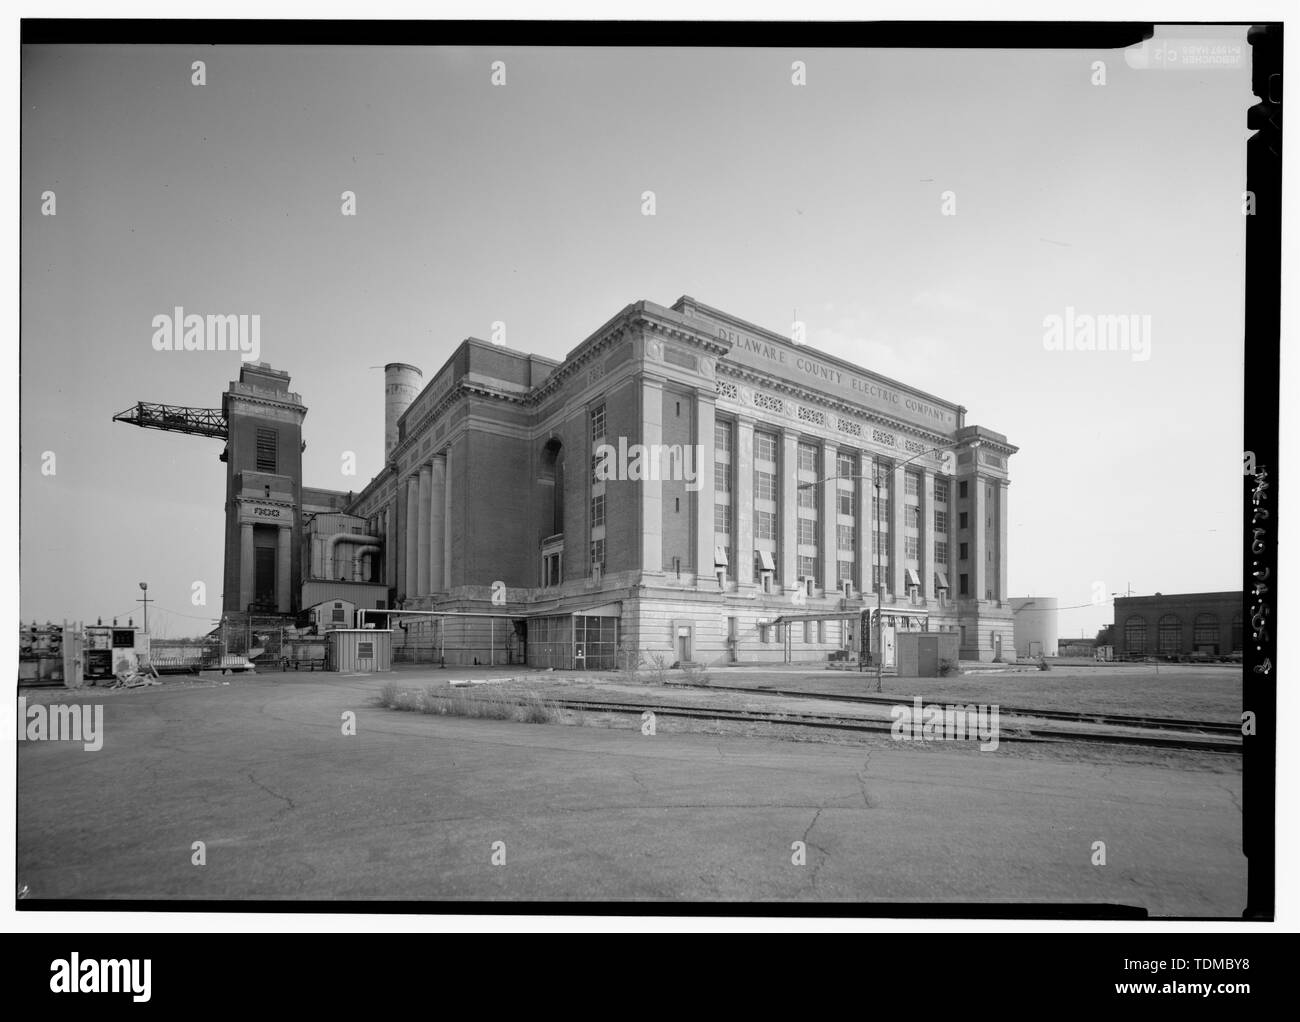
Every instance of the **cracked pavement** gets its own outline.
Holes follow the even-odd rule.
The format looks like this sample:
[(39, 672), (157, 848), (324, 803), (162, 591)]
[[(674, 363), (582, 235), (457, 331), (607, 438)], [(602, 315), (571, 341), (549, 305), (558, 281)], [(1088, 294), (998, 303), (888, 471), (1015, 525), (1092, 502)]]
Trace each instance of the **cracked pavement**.
[[(1060, 761), (943, 749), (813, 743), (660, 731), (525, 724), (392, 712), (372, 704), (385, 678), (270, 674), (219, 687), (144, 690), (97, 701), (93, 688), (64, 698), (104, 702), (104, 747), (93, 754), (72, 743), (26, 742), (19, 744), (17, 879), (32, 898), (472, 900), (998, 902), (1059, 902), (1139, 905), (1158, 915), (1237, 916), (1245, 903), (1246, 862), (1241, 853), (1240, 772), (1222, 765)], [(1091, 845), (1105, 840), (1108, 865), (1091, 865)], [(191, 844), (206, 842), (207, 865), (191, 865)], [(356, 711), (357, 735), (342, 735), (340, 716)], [(790, 861), (795, 840), (806, 842), (806, 866)], [(506, 843), (506, 865), (491, 864), (494, 841)]]

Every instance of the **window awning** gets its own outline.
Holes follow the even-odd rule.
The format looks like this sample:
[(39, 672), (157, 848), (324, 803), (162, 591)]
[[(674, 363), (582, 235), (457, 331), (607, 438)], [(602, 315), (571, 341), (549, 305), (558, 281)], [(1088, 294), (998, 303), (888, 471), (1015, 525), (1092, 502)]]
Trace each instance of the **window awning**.
[(950, 588), (945, 572), (941, 571), (936, 572), (937, 588), (940, 589), (946, 589)]
[(573, 611), (571, 616), (576, 617), (583, 616), (609, 618), (621, 618), (621, 602), (614, 602), (594, 607), (581, 609)]
[(789, 624), (799, 622), (838, 621), (851, 621), (861, 617), (861, 612), (856, 610), (844, 611), (837, 611), (807, 612), (782, 614), (769, 623), (776, 624)]
[(756, 553), (758, 553), (762, 570), (771, 571), (775, 571), (775, 566), (772, 551), (760, 550)]
[(915, 586), (919, 588), (921, 584), (917, 570), (912, 568), (907, 568), (906, 571), (907, 584), (910, 586)]
[(729, 562), (726, 548), (722, 546), (715, 546), (715, 566), (728, 566)]

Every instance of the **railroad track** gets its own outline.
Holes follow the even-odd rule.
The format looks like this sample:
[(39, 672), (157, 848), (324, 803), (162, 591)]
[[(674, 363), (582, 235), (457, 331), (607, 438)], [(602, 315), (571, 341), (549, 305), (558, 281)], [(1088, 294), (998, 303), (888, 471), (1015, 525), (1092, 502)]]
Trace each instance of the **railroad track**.
[[(1196, 720), (1153, 716), (1023, 708), (999, 704), (999, 713), (1010, 716), (1083, 723), (1200, 733), (1213, 735), (1240, 736), (1240, 723)], [(695, 686), (679, 683), (669, 683), (670, 687), (753, 694), (877, 705), (899, 705), (904, 703), (896, 696), (876, 695), (825, 694), (775, 689), (727, 686), (723, 685)], [(965, 703), (955, 698), (940, 700), (926, 698), (926, 705), (942, 702), (954, 704)]]
[[(648, 711), (656, 716), (725, 722), (754, 723), (791, 726), (818, 730), (891, 734), (893, 722), (830, 715), (602, 701), (548, 698), (543, 700), (549, 705), (564, 709), (625, 714), (639, 716)], [(998, 742), (1062, 743), (1072, 741), (1105, 744), (1119, 744), (1180, 750), (1241, 753), (1241, 743), (1161, 734), (1124, 734), (1052, 730), (1004, 729), (999, 727)]]

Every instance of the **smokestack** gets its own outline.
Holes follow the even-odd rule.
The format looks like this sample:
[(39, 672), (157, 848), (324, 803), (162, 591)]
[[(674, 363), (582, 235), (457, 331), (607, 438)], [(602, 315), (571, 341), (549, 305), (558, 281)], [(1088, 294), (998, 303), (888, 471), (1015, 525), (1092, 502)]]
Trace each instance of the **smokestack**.
[(398, 442), (398, 420), (417, 396), (422, 387), (422, 372), (417, 367), (403, 363), (390, 363), (385, 365), (385, 461), (387, 461)]

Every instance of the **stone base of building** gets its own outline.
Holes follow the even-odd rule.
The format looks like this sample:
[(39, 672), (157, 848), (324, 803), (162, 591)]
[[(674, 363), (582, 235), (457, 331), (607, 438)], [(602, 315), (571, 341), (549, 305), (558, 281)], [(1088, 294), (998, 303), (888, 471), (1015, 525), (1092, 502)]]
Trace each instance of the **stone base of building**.
[(1009, 604), (996, 601), (970, 601), (961, 603), (959, 610), (959, 623), (964, 626), (965, 641), (960, 647), (960, 659), (982, 662), (1013, 661), (1016, 656), (1013, 637), (1013, 615)]
[[(756, 586), (731, 585), (726, 591), (654, 579), (623, 585), (590, 585), (584, 579), (548, 589), (503, 590), (494, 604), (491, 586), (463, 587), (452, 592), (408, 602), (404, 609), (436, 613), (398, 617), (393, 625), (395, 660), (471, 666), (526, 665), (534, 668), (620, 670), (639, 657), (642, 668), (651, 670), (686, 663), (711, 668), (733, 665), (806, 664), (812, 667), (839, 660), (858, 661), (863, 651), (863, 611), (875, 611), (876, 600), (817, 594), (796, 602), (791, 592), (765, 593)], [(886, 596), (879, 607), (886, 619), (908, 617), (910, 627), (943, 632), (965, 632), (962, 660), (993, 661), (1000, 651), (1012, 658), (1010, 608), (991, 602), (910, 601)], [(869, 635), (867, 646), (874, 649), (876, 638)]]

